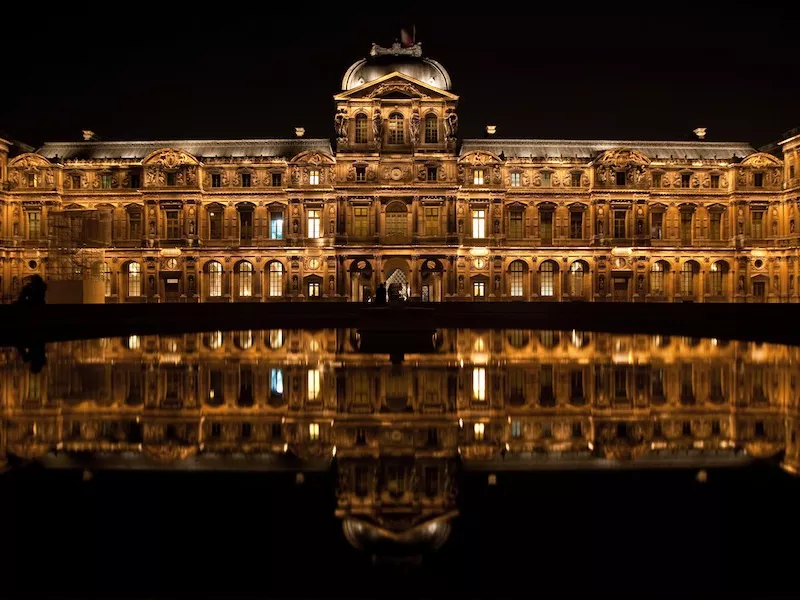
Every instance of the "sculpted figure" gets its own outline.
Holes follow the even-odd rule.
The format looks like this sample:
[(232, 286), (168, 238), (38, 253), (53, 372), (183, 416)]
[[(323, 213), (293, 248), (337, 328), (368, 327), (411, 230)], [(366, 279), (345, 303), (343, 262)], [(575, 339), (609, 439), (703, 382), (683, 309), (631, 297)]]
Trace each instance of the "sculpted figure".
[(381, 146), (383, 129), (383, 121), (380, 109), (375, 109), (372, 119), (372, 124), (373, 134), (376, 144), (379, 148)]
[(458, 117), (456, 113), (451, 109), (445, 117), (444, 121), (446, 133), (446, 137), (450, 139), (455, 139), (457, 135), (458, 125)]
[(417, 109), (414, 109), (409, 123), (411, 139), (412, 144), (416, 145), (419, 141), (420, 121), (421, 123), (419, 112)]
[(345, 109), (339, 109), (334, 118), (334, 124), (338, 140), (343, 143), (347, 143), (348, 131), (348, 119), (345, 112)]

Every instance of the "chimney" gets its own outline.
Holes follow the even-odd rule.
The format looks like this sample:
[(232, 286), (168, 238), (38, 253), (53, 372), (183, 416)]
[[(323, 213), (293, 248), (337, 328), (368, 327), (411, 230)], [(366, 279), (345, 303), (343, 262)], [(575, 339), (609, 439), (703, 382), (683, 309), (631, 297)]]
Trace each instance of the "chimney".
[(696, 136), (698, 140), (702, 141), (705, 139), (706, 135), (707, 129), (703, 127), (698, 127), (693, 130), (693, 132)]
[(304, 136), (305, 132), (305, 131), (304, 127), (296, 127), (295, 129), (295, 133), (298, 138), (302, 138)]
[(90, 130), (82, 130), (83, 140), (86, 141), (95, 141), (98, 139), (94, 131)]
[(491, 136), (495, 134), (496, 132), (496, 125), (487, 125), (486, 128), (486, 132), (487, 136)]

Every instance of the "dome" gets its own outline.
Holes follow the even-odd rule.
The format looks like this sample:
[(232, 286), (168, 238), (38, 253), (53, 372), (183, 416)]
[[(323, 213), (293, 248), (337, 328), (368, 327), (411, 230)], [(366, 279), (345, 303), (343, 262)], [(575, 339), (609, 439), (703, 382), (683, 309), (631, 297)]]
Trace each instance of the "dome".
[(449, 538), (452, 528), (447, 515), (416, 526), (409, 530), (399, 533), (393, 532), (364, 521), (348, 518), (343, 521), (343, 529), (345, 537), (351, 545), (357, 549), (380, 555), (397, 556), (405, 556), (421, 554), (441, 547)]
[(350, 90), (394, 72), (399, 72), (435, 87), (445, 90), (451, 90), (451, 82), (449, 74), (439, 62), (422, 56), (421, 44), (417, 43), (410, 48), (403, 48), (397, 42), (390, 48), (383, 48), (374, 44), (369, 57), (355, 62), (346, 72), (342, 81), (342, 91)]

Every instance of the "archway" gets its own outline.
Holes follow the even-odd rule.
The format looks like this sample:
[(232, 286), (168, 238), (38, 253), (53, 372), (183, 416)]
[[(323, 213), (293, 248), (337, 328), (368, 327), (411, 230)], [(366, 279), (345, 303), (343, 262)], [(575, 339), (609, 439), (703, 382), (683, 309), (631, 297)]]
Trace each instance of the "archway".
[(401, 299), (406, 300), (410, 298), (412, 292), (410, 282), (410, 271), (408, 263), (405, 259), (397, 258), (390, 258), (384, 263), (383, 268), (384, 282), (387, 292), (387, 296), (391, 296), (391, 293), (397, 293)]
[(437, 259), (428, 259), (423, 261), (421, 269), (421, 302), (441, 302), (443, 298), (442, 295), (442, 282), (444, 269), (442, 263)]
[(365, 259), (356, 259), (352, 261), (349, 269), (350, 275), (350, 298), (352, 302), (365, 302), (372, 298), (374, 293), (372, 282), (373, 269), (371, 263)]

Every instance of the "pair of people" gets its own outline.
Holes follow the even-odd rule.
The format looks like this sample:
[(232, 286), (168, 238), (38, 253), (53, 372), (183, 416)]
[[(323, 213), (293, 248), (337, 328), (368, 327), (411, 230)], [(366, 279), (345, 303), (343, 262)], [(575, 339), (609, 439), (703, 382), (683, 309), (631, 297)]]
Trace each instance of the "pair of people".
[(388, 290), (384, 283), (380, 283), (376, 289), (375, 302), (376, 305), (386, 305), (388, 300), (389, 303), (395, 303), (403, 301), (400, 291), (400, 285), (395, 283), (389, 285)]

